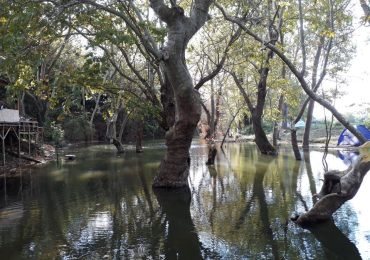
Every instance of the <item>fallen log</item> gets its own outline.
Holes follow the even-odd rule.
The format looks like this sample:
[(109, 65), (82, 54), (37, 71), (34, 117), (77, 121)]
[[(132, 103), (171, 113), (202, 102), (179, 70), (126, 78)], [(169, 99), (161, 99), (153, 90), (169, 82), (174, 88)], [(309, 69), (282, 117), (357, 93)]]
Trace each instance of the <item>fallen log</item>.
[[(36, 159), (32, 157), (22, 154), (19, 156), (23, 159), (24, 159), (38, 163), (43, 163), (43, 162)], [(6, 150), (7, 153), (15, 157), (18, 157), (18, 153), (10, 150)]]
[(291, 218), (294, 222), (303, 227), (308, 227), (329, 220), (336, 211), (346, 202), (355, 196), (361, 185), (364, 177), (370, 169), (370, 153), (367, 147), (370, 147), (370, 141), (364, 144), (360, 150), (360, 155), (346, 170), (342, 171), (333, 170), (329, 171), (324, 174), (324, 180), (320, 193), (313, 195), (319, 199), (316, 204), (306, 213)]

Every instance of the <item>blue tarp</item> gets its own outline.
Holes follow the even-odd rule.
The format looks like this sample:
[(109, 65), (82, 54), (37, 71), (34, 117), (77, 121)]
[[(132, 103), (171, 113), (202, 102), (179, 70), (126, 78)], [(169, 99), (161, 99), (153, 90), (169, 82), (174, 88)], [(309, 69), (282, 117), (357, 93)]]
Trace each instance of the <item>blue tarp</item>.
[(338, 155), (341, 160), (346, 164), (344, 165), (348, 165), (348, 166), (358, 158), (359, 154), (359, 152), (350, 152), (342, 151), (338, 151)]
[[(341, 134), (338, 140), (338, 144), (336, 145), (342, 145), (359, 146), (363, 144), (358, 140), (358, 138), (353, 135), (348, 129), (345, 129)], [(358, 129), (357, 130), (361, 132), (367, 140), (370, 140), (370, 130), (365, 127), (366, 126), (360, 125), (354, 126)]]

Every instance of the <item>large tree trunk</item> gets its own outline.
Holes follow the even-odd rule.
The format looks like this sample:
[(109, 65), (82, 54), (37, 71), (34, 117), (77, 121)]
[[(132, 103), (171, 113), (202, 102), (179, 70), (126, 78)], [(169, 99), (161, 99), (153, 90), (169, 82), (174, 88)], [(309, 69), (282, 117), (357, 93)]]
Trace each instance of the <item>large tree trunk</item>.
[(168, 78), (168, 77), (165, 72), (165, 77), (164, 84), (161, 85), (161, 90), (160, 88), (161, 96), (161, 102), (163, 107), (162, 116), (162, 120), (159, 124), (165, 131), (169, 131), (170, 127), (174, 125), (175, 121), (175, 106), (174, 91)]
[(324, 182), (320, 192), (314, 195), (320, 199), (311, 210), (293, 219), (298, 225), (305, 227), (314, 225), (318, 223), (327, 221), (332, 217), (333, 213), (337, 211), (345, 202), (353, 198), (356, 194), (360, 187), (364, 177), (370, 169), (370, 160), (364, 155), (360, 155), (346, 170), (342, 171), (333, 170), (329, 171), (324, 174)]
[[(177, 82), (174, 84), (182, 86), (180, 88), (175, 90), (176, 104), (176, 120), (174, 126), (172, 126), (166, 134), (166, 142), (167, 150), (165, 156), (160, 165), (157, 171), (157, 174), (153, 182), (153, 187), (183, 187), (188, 186), (188, 178), (190, 162), (190, 158), (189, 151), (193, 135), (201, 114), (201, 101), (198, 93), (192, 86), (191, 79), (186, 68), (181, 64), (176, 64), (167, 67), (177, 68), (182, 67), (183, 71), (172, 72), (173, 78), (172, 82)], [(182, 63), (180, 60), (178, 63)]]
[(170, 8), (161, 1), (155, 0), (150, 0), (150, 5), (156, 13), (168, 26), (167, 45), (162, 48), (161, 53), (165, 72), (173, 89), (174, 93), (176, 108), (176, 113), (174, 125), (166, 132), (166, 142), (167, 150), (165, 156), (160, 165), (153, 182), (153, 187), (184, 187), (188, 186), (188, 180), (190, 161), (189, 151), (193, 135), (200, 118), (201, 112), (201, 102), (199, 92), (194, 89), (193, 83), (185, 61), (185, 52), (187, 45), (192, 37), (204, 24), (208, 18), (208, 12), (211, 0), (196, 0), (190, 13), (190, 17), (185, 17), (183, 9), (174, 2), (171, 2), (172, 8)]

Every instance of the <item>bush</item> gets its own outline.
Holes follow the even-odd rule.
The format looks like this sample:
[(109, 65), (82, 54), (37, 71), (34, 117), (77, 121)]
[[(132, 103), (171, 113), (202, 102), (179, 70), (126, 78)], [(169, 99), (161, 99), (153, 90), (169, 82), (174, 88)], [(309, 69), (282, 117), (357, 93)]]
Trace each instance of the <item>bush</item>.
[(65, 133), (65, 138), (70, 141), (82, 141), (82, 140), (86, 141), (89, 139), (90, 133), (90, 128), (89, 121), (86, 115), (82, 114), (83, 115), (70, 115), (72, 116), (66, 118), (63, 122), (63, 126)]
[(57, 125), (54, 121), (52, 122), (46, 122), (44, 128), (44, 137), (46, 142), (56, 147), (62, 147), (65, 145), (64, 136), (64, 131), (61, 126), (62, 125)]

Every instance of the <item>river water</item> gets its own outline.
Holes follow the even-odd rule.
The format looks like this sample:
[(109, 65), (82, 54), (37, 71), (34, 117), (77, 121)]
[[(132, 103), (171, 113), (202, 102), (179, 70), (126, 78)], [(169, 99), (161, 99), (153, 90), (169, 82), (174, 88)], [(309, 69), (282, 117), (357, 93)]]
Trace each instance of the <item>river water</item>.
[[(108, 144), (84, 145), (62, 152), (76, 154), (76, 161), (65, 160), (62, 155), (58, 161), (20, 171), (15, 174), (2, 177), (0, 181), (0, 259), (200, 259), (370, 259), (370, 209), (368, 202), (370, 198), (370, 177), (366, 177), (356, 197), (347, 203), (334, 215), (333, 220), (309, 230), (300, 228), (288, 219), (296, 212), (301, 213), (313, 206), (312, 194), (319, 191), (324, 172), (322, 164), (322, 150), (311, 149), (303, 154), (305, 160), (295, 161), (290, 147), (279, 147), (279, 157), (262, 156), (253, 143), (228, 143), (224, 148), (224, 153), (218, 150), (215, 166), (205, 166), (207, 147), (202, 141), (194, 141), (191, 150), (191, 170), (189, 180), (190, 188), (179, 191), (151, 190), (151, 183), (165, 150), (164, 141), (144, 143), (144, 153), (137, 155), (130, 145), (125, 154), (118, 154), (113, 146)], [(339, 159), (337, 151), (330, 151), (327, 159), (330, 169), (345, 170), (350, 159), (345, 153), (346, 160)]]

